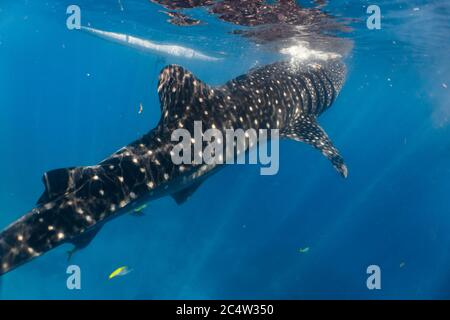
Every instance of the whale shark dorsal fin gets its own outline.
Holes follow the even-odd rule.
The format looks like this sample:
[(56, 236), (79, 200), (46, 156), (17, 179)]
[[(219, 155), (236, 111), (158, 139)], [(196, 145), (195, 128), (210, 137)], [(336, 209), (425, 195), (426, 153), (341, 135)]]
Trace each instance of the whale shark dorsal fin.
[(281, 135), (298, 141), (304, 142), (311, 145), (320, 151), (321, 151), (324, 156), (329, 159), (337, 171), (346, 179), (348, 175), (348, 170), (338, 150), (336, 149), (324, 130), (318, 125), (316, 117), (312, 115), (301, 115), (294, 123), (289, 125), (284, 129), (282, 130)]
[(165, 119), (169, 114), (172, 115), (178, 114), (180, 116), (185, 113), (187, 107), (195, 106), (194, 99), (202, 101), (207, 99), (208, 95), (211, 95), (211, 90), (208, 85), (197, 78), (189, 71), (178, 65), (169, 65), (162, 70), (159, 77), (158, 88), (158, 93), (160, 101), (162, 115)]
[(52, 170), (45, 173), (42, 178), (45, 188), (44, 192), (38, 200), (36, 204), (43, 204), (47, 202), (51, 201), (67, 192), (69, 188), (70, 173), (75, 167), (65, 168)]
[(187, 201), (187, 200), (198, 188), (201, 185), (202, 181), (201, 181), (193, 184), (186, 188), (180, 190), (172, 194), (172, 196), (175, 201), (178, 205), (180, 205)]

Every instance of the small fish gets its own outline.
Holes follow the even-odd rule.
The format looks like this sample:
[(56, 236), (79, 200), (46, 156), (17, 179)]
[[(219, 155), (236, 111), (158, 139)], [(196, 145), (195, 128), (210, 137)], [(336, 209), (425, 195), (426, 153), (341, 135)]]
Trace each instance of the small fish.
[(311, 247), (304, 247), (306, 248), (301, 248), (299, 249), (299, 253), (305, 253), (309, 252), (310, 248)]
[(405, 262), (401, 262), (399, 266), (401, 268), (403, 268), (404, 267), (406, 263)]
[(127, 266), (123, 266), (118, 268), (109, 275), (109, 280), (110, 280), (116, 277), (120, 276), (124, 276), (131, 272), (133, 270), (130, 270)]
[(140, 104), (138, 114), (142, 114), (143, 110), (143, 106), (141, 102)]
[(142, 212), (146, 207), (147, 209), (147, 205), (145, 204), (142, 205), (134, 209), (133, 212), (130, 213), (135, 216), (140, 216), (144, 214), (144, 212)]

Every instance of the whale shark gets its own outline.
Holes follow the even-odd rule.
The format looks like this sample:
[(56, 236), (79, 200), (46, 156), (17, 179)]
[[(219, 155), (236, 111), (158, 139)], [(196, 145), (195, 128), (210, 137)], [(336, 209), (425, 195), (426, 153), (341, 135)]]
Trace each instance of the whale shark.
[(342, 88), (346, 75), (345, 63), (337, 59), (304, 62), (282, 61), (260, 67), (218, 86), (210, 86), (179, 65), (169, 65), (161, 71), (157, 87), (161, 110), (161, 117), (157, 126), (137, 140), (119, 150), (96, 165), (55, 169), (44, 174), (42, 178), (45, 188), (35, 207), (0, 233), (0, 274), (4, 274), (64, 243), (71, 243), (77, 248), (86, 247), (106, 222), (143, 205), (150, 200), (165, 196), (172, 196), (178, 204), (184, 203), (206, 179), (223, 166), (212, 163), (173, 164), (171, 153), (177, 142), (171, 140), (171, 135), (177, 128), (183, 128), (194, 134), (194, 122), (200, 121), (205, 128), (215, 128), (223, 132), (228, 128), (241, 129), (278, 129), (282, 137), (306, 143), (320, 151), (343, 177), (347, 177), (348, 171), (343, 159), (327, 134), (318, 124), (317, 118), (333, 104)]

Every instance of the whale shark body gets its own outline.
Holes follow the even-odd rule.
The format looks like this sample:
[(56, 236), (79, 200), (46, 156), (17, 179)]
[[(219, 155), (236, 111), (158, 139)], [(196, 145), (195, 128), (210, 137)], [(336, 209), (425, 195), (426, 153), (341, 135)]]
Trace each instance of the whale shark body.
[(96, 165), (92, 166), (57, 169), (43, 174), (45, 189), (35, 208), (0, 233), (0, 274), (4, 274), (64, 243), (72, 243), (79, 248), (86, 247), (106, 222), (150, 200), (170, 194), (178, 203), (182, 203), (198, 188), (202, 181), (222, 166), (214, 164), (185, 164), (175, 165), (171, 159), (171, 151), (177, 143), (171, 140), (171, 133), (178, 128), (184, 128), (193, 133), (194, 121), (201, 121), (204, 128), (216, 128), (222, 131), (228, 128), (241, 129), (279, 129), (280, 136), (307, 143), (320, 150), (342, 176), (347, 177), (347, 169), (341, 156), (317, 121), (317, 117), (332, 105), (342, 87), (346, 72), (345, 66), (339, 59), (306, 63), (279, 62), (255, 69), (220, 86), (212, 87), (198, 79), (190, 72), (177, 65), (171, 65), (164, 68), (159, 77), (158, 90), (161, 106), (161, 118), (157, 126), (141, 138), (121, 149)]

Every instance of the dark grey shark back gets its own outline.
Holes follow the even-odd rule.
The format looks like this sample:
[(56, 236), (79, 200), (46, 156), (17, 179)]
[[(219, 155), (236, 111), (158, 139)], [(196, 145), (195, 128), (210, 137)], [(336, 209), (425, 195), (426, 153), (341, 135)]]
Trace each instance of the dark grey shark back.
[(158, 126), (140, 139), (123, 148), (97, 165), (89, 167), (75, 167), (54, 170), (44, 175), (45, 190), (34, 209), (0, 233), (0, 275), (5, 273), (65, 242), (70, 242), (79, 248), (86, 247), (106, 221), (125, 212), (141, 201), (157, 196), (172, 195), (178, 203), (183, 203), (215, 168), (199, 164), (175, 165), (171, 160), (171, 151), (176, 143), (170, 140), (174, 129), (183, 128), (194, 134), (194, 121), (201, 121), (204, 129), (213, 128), (221, 130), (230, 129), (279, 129), (282, 136), (307, 143), (320, 150), (343, 176), (347, 177), (347, 169), (342, 158), (326, 134), (317, 123), (317, 117), (329, 108), (338, 95), (345, 78), (345, 67), (342, 62), (335, 60), (327, 62), (305, 63), (279, 62), (253, 70), (218, 87), (211, 87), (180, 66), (167, 66), (160, 74), (158, 89), (161, 105), (161, 119)]

